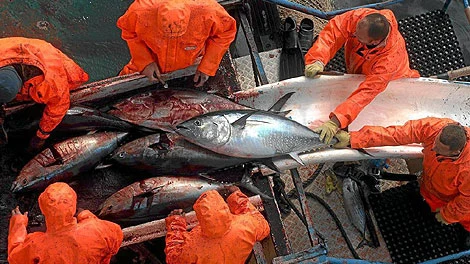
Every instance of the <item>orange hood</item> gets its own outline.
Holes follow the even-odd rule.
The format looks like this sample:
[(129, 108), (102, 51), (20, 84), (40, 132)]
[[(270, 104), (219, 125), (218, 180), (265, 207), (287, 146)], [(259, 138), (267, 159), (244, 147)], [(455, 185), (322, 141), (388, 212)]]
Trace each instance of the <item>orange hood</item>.
[(232, 215), (227, 204), (217, 191), (213, 190), (204, 193), (200, 196), (196, 202), (193, 207), (196, 213), (197, 218), (201, 227), (202, 235), (209, 237), (221, 237), (227, 233), (230, 229), (232, 219)]
[(66, 183), (58, 182), (59, 183), (54, 183), (48, 186), (38, 199), (40, 208), (45, 218), (48, 233), (59, 231), (66, 227), (76, 224), (77, 222), (76, 218), (73, 216), (76, 211), (77, 196), (74, 190)]
[(165, 4), (160, 6), (157, 19), (157, 30), (160, 31), (160, 34), (167, 37), (177, 37), (181, 36), (186, 33), (189, 23), (191, 12), (190, 7), (186, 5), (184, 1), (173, 0), (168, 2)]

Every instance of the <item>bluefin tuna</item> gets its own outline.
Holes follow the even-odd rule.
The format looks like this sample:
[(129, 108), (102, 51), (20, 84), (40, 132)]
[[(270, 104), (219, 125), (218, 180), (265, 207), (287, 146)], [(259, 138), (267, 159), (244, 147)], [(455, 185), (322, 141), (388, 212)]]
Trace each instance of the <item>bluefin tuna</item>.
[(79, 174), (94, 168), (101, 160), (117, 148), (119, 142), (128, 134), (123, 132), (102, 132), (89, 135), (71, 138), (47, 148), (37, 155), (23, 167), (15, 181), (13, 183), (11, 188), (13, 192), (17, 192), (35, 189), (43, 189), (48, 185), (54, 182), (61, 181), (68, 181)]
[(357, 247), (361, 247), (363, 245), (368, 242), (366, 238), (366, 232), (367, 228), (366, 223), (366, 214), (364, 206), (362, 200), (359, 187), (356, 181), (355, 181), (350, 178), (344, 178), (342, 189), (343, 193), (344, 207), (348, 217), (353, 225), (360, 233), (363, 240), (359, 244)]
[[(176, 126), (176, 132), (191, 142), (220, 154), (236, 157), (245, 158), (269, 158), (288, 154), (298, 162), (304, 164), (298, 156), (298, 153), (329, 147), (319, 139), (319, 134), (300, 124), (279, 114), (272, 112), (257, 110), (228, 110), (209, 113), (188, 120)], [(334, 139), (331, 144), (335, 143), (337, 139)]]
[(196, 145), (189, 142), (176, 133), (169, 133), (161, 134), (160, 133), (150, 135), (134, 140), (118, 148), (112, 155), (112, 160), (124, 165), (129, 166), (144, 171), (150, 172), (153, 176), (164, 175), (172, 175), (191, 176), (203, 173), (209, 173), (251, 161), (250, 159), (237, 158), (219, 154)]
[(153, 129), (159, 129), (165, 131), (173, 131), (175, 125), (196, 116), (206, 113), (224, 109), (250, 109), (247, 107), (233, 102), (225, 98), (193, 89), (189, 90), (179, 89), (166, 89), (162, 90), (158, 90), (134, 96), (112, 106), (113, 109), (107, 112), (125, 121), (141, 126)]
[(223, 184), (215, 182), (209, 182), (197, 177), (181, 177), (167, 176), (165, 177), (156, 177), (136, 182), (120, 190), (108, 198), (101, 206), (101, 211), (98, 213), (100, 218), (108, 219), (126, 225), (136, 224), (153, 220), (165, 218), (174, 209), (182, 209), (187, 212), (192, 210), (192, 206), (199, 196), (206, 191), (211, 190), (220, 190), (224, 188)]

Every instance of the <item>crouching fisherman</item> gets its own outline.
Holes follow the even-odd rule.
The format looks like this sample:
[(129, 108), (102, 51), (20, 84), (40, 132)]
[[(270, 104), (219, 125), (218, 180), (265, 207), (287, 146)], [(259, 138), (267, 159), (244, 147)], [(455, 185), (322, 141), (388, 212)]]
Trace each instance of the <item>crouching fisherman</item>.
[(50, 185), (38, 198), (40, 208), (45, 218), (47, 232), (35, 232), (27, 235), (28, 213), (22, 214), (17, 206), (12, 212), (8, 240), (8, 260), (10, 264), (39, 263), (66, 263), (70, 264), (97, 263), (110, 263), (110, 258), (118, 252), (123, 238), (123, 234), (120, 227), (114, 223), (98, 219), (94, 214), (87, 210), (80, 211), (75, 218), (77, 198), (75, 191), (65, 183), (58, 182)]
[(220, 194), (216, 190), (208, 191), (202, 194), (195, 203), (193, 207), (197, 217), (199, 224), (189, 232), (186, 231), (186, 221), (184, 216), (182, 216), (182, 210), (174, 210), (166, 219), (166, 226), (167, 230), (165, 254), (167, 264), (178, 263), (202, 263), (206, 264), (215, 263), (237, 263), (241, 264), (245, 262), (252, 250), (255, 243), (262, 240), (268, 236), (270, 231), (269, 225), (262, 215), (250, 202), (247, 196), (240, 191), (238, 187), (230, 186), (224, 191), (229, 195), (226, 203)]
[(34, 154), (40, 150), (51, 132), (62, 120), (69, 108), (70, 102), (70, 90), (75, 89), (88, 80), (88, 74), (78, 65), (68, 57), (49, 43), (38, 39), (31, 39), (19, 37), (0, 38), (0, 52), (1, 56), (0, 65), (0, 104), (7, 103), (13, 101), (33, 101), (37, 103), (46, 105), (36, 133), (30, 141), (28, 152)]

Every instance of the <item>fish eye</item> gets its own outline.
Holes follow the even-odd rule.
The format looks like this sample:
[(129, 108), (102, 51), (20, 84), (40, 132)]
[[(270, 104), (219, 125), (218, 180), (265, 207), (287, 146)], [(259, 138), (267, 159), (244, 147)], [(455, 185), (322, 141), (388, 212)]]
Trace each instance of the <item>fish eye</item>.
[(122, 152), (118, 154), (118, 157), (123, 158), (124, 157), (126, 153), (124, 152)]
[(23, 181), (23, 184), (27, 184), (27, 180), (25, 178)]
[(196, 126), (201, 126), (201, 124), (202, 124), (200, 120), (195, 120), (194, 123)]

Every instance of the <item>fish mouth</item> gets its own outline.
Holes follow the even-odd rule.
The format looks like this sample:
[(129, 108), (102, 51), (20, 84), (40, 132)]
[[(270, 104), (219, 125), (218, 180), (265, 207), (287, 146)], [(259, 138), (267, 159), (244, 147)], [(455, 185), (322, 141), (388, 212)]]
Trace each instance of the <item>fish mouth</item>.
[(182, 125), (177, 125), (176, 128), (177, 132), (179, 130), (186, 130), (186, 131), (190, 130), (190, 129)]
[(21, 189), (21, 187), (19, 183), (17, 182), (13, 182), (11, 187), (10, 190), (14, 193), (19, 192)]

